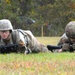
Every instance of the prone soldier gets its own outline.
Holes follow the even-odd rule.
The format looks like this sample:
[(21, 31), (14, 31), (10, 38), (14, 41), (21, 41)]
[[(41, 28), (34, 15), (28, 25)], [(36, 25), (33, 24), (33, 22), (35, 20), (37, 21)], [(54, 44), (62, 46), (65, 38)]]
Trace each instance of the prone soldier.
[(72, 21), (68, 23), (65, 28), (65, 32), (60, 39), (58, 43), (58, 46), (62, 46), (62, 48), (57, 51), (60, 52), (66, 52), (64, 51), (74, 52), (75, 50), (75, 21)]
[[(7, 53), (13, 51), (11, 52), (23, 53), (27, 54), (32, 53), (47, 52), (48, 52), (48, 51), (47, 47), (39, 42), (34, 36), (31, 31), (27, 30), (26, 32), (26, 30), (18, 29), (13, 29), (13, 27), (10, 21), (11, 20), (6, 19), (2, 19), (1, 21), (0, 19), (0, 45), (1, 49), (0, 47), (0, 52), (3, 53), (7, 51)], [(4, 49), (6, 50), (3, 50)], [(9, 49), (11, 50), (8, 50)]]

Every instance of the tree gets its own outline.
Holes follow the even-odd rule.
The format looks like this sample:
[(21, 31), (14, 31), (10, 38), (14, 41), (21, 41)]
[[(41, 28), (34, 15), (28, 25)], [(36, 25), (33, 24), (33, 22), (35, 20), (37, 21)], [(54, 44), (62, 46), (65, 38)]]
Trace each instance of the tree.
[[(63, 32), (64, 34), (64, 29), (67, 23), (72, 20), (75, 20), (75, 1), (73, 0), (0, 0), (0, 19), (5, 18), (10, 19), (15, 29), (16, 28), (29, 29), (34, 33), (32, 34), (39, 35), (40, 35), (41, 29), (42, 25), (44, 29), (44, 36), (51, 36), (62, 35)], [(35, 20), (35, 23), (32, 23), (32, 20)]]

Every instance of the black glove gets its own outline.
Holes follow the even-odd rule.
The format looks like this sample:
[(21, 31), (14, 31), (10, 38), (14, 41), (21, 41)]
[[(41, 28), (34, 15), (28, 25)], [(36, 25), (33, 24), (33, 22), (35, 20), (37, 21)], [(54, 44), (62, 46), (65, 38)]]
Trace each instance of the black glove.
[(65, 42), (62, 46), (62, 50), (65, 51), (69, 51), (70, 49), (70, 44), (66, 43)]

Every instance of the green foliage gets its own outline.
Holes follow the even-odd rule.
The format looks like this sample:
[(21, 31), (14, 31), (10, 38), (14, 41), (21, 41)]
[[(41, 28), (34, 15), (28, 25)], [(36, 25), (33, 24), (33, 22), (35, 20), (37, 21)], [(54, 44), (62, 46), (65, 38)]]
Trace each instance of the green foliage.
[[(62, 35), (60, 34), (64, 33), (64, 29), (66, 25), (69, 21), (75, 20), (75, 1), (73, 0), (15, 0), (17, 1), (13, 0), (0, 0), (0, 19), (6, 18), (11, 20), (13, 24), (14, 28), (31, 29), (29, 30), (33, 31), (33, 35), (34, 34), (37, 36), (42, 36), (40, 35), (41, 29), (39, 32), (39, 28), (40, 30), (43, 25), (44, 27), (44, 36), (53, 36)], [(35, 20), (35, 23), (34, 24), (30, 24), (26, 21), (28, 21), (27, 19), (29, 18)], [(31, 25), (33, 26), (30, 26)]]

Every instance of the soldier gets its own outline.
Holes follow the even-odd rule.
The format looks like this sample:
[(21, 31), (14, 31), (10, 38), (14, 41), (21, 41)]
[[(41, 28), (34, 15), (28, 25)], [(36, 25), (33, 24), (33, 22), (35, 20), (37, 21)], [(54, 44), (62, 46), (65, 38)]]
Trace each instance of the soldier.
[(68, 23), (65, 28), (65, 32), (60, 39), (59, 44), (58, 42), (58, 46), (62, 46), (62, 49), (57, 50), (60, 52), (70, 51), (68, 52), (74, 52), (75, 48), (75, 21), (72, 21)]
[[(31, 32), (32, 31), (27, 30), (27, 31), (19, 29), (13, 29), (11, 22), (7, 19), (3, 19), (1, 20), (0, 21), (0, 52), (3, 53), (7, 51), (7, 53), (10, 52), (25, 53), (25, 54), (32, 53), (47, 52), (48, 52), (48, 49), (45, 47), (47, 46), (45, 46), (38, 41)], [(18, 45), (19, 46), (14, 46), (14, 44)], [(7, 49), (5, 47), (6, 45)], [(13, 48), (12, 46), (13, 44)], [(1, 47), (2, 45), (2, 49)], [(11, 50), (8, 50), (9, 49)]]

